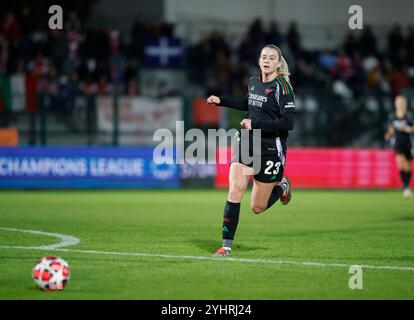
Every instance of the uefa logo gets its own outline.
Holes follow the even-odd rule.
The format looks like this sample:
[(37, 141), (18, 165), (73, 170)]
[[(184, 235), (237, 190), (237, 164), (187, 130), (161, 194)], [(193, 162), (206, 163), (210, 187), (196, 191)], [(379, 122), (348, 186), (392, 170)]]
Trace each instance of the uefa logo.
[(172, 159), (171, 162), (161, 163), (159, 165), (157, 161), (152, 161), (150, 165), (150, 169), (153, 176), (157, 179), (163, 181), (167, 180), (173, 177), (178, 167), (174, 164), (167, 164), (169, 163), (173, 163)]

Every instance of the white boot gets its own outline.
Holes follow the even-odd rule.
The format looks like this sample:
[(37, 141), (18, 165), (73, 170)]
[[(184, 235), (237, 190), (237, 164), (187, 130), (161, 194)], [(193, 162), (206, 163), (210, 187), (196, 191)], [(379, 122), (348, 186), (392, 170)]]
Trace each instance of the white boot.
[(411, 198), (412, 194), (411, 189), (409, 188), (405, 188), (403, 191), (403, 197), (407, 199), (410, 198)]

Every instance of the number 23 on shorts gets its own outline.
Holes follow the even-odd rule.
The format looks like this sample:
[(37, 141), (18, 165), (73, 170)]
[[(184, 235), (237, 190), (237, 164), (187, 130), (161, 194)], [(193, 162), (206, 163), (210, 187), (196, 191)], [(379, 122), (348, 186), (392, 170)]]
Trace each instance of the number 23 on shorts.
[[(266, 163), (266, 169), (264, 171), (265, 174), (268, 175), (277, 175), (279, 171), (281, 164), (281, 162), (276, 162), (269, 160)], [(273, 172), (269, 171), (273, 169)]]

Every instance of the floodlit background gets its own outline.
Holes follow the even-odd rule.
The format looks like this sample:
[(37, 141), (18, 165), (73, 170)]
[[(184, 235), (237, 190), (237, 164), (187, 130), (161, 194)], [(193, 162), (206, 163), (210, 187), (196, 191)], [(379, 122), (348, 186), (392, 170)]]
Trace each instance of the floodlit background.
[[(410, 299), (414, 298), (413, 215), (412, 200), (403, 199), (401, 183), (391, 147), (383, 140), (395, 95), (403, 94), (408, 98), (410, 113), (414, 106), (414, 2), (410, 0), (381, 1), (313, 0), (111, 0), (29, 1), (0, 1), (0, 275), (0, 299), (195, 299)], [(246, 93), (248, 78), (258, 72), (256, 63), (261, 49), (268, 42), (280, 46), (289, 65), (296, 98), (295, 126), (288, 139), (287, 166), (285, 172), (293, 184), (293, 199), (286, 207), (277, 203), (263, 214), (254, 216), (250, 209), (250, 190), (244, 197), (231, 260), (217, 260), (210, 255), (221, 246), (223, 208), (227, 195), (229, 164), (203, 163), (202, 151), (186, 159), (198, 159), (199, 163), (158, 164), (152, 153), (160, 141), (153, 141), (156, 129), (169, 129), (175, 140), (166, 151), (178, 160), (194, 141), (180, 141), (177, 137), (193, 128), (205, 133), (210, 129), (237, 129), (244, 114), (235, 110), (207, 106), (205, 100), (210, 94), (240, 97)], [(70, 264), (71, 278), (63, 293), (46, 295), (32, 284), (31, 271), (38, 257), (58, 254)], [(363, 265), (364, 290), (350, 290), (348, 266)], [(363, 30), (350, 30), (348, 7), (357, 3), (363, 8)], [(50, 30), (48, 8), (56, 3), (63, 9), (63, 30)], [(205, 143), (205, 154), (231, 155), (228, 146), (217, 150)], [(56, 235), (79, 240), (76, 245), (59, 244)]]
[[(414, 30), (411, 13), (414, 6), (410, 0), (388, 1), (364, 1), (361, 5), (363, 12), (363, 30), (351, 30), (348, 26), (350, 1), (331, 1), (323, 0), (211, 1), (159, 0), (130, 2), (125, 0), (96, 0), (92, 1), (19, 1), (1, 4), (0, 67), (0, 144), (16, 146), (22, 156), (36, 154), (35, 160), (56, 155), (55, 149), (19, 149), (28, 146), (61, 147), (137, 147), (148, 156), (151, 148), (160, 143), (153, 140), (154, 130), (165, 127), (176, 133), (176, 121), (184, 121), (184, 129), (235, 128), (243, 116), (240, 112), (221, 108), (208, 108), (204, 101), (209, 94), (241, 96), (245, 95), (248, 78), (257, 73), (256, 61), (263, 44), (272, 43), (281, 47), (290, 67), (298, 111), (295, 126), (289, 137), (289, 145), (292, 149), (287, 171), (299, 187), (391, 188), (400, 187), (392, 157), (383, 138), (389, 115), (393, 108), (392, 99), (396, 94), (406, 94), (411, 108), (414, 71)], [(195, 178), (195, 186), (226, 186), (226, 171), (211, 165), (184, 165), (171, 169), (170, 177), (176, 186), (186, 186), (189, 179)], [(46, 182), (45, 187), (61, 187), (59, 177), (66, 179), (73, 176), (88, 177), (91, 169), (90, 158), (84, 161), (90, 170), (84, 173), (79, 162), (71, 163), (71, 157), (82, 157), (77, 149), (62, 151), (69, 163), (54, 164), (62, 169), (60, 173), (45, 169), (43, 175), (52, 176), (56, 184)], [(4, 157), (10, 156), (8, 148), (2, 151), (2, 187), (14, 186), (13, 175), (25, 175), (24, 168), (15, 172)], [(63, 11), (63, 30), (50, 30), (48, 9), (51, 4), (60, 4)], [(296, 160), (307, 156), (315, 163), (314, 176), (302, 170), (303, 165)], [(143, 175), (135, 175), (128, 185), (140, 186)], [(102, 172), (102, 186), (109, 186), (110, 173)], [(85, 180), (85, 184), (73, 183), (73, 187), (100, 187)], [(35, 187), (40, 185), (34, 180), (24, 182), (21, 186)], [(354, 148), (332, 153), (333, 149), (302, 149), (309, 148)], [(337, 166), (327, 159), (338, 157), (343, 165)], [(119, 150), (104, 152), (122, 158)], [(33, 179), (40, 175), (29, 168)], [(65, 167), (76, 167), (71, 171)]]

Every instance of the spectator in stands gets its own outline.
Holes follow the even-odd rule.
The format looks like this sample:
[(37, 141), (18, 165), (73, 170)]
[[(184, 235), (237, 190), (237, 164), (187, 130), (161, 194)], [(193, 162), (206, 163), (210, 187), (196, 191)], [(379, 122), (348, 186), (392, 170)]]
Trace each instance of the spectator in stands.
[(336, 57), (336, 76), (347, 83), (353, 74), (354, 70), (353, 69), (353, 64), (351, 60), (345, 52), (340, 52)]
[(410, 25), (408, 28), (408, 34), (405, 42), (406, 50), (406, 55), (407, 59), (406, 61), (408, 65), (409, 66), (414, 67), (414, 25)]
[(202, 37), (199, 43), (196, 44), (189, 47), (187, 51), (187, 62), (186, 64), (189, 78), (197, 84), (202, 85), (206, 83), (207, 70), (211, 61), (208, 57), (210, 50), (209, 40), (209, 36), (206, 32)]
[(5, 39), (0, 34), (0, 75), (3, 74), (5, 74), (7, 71), (8, 60), (7, 49), (7, 43)]
[(239, 48), (239, 57), (241, 61), (251, 64), (255, 64), (256, 59), (257, 55), (256, 52), (256, 48), (254, 38), (252, 38), (248, 33), (244, 38)]
[(44, 56), (43, 53), (39, 52), (36, 56), (36, 57), (29, 65), (29, 70), (31, 70), (35, 76), (41, 78), (45, 76), (49, 73), (49, 59)]
[(368, 86), (370, 88), (377, 94), (383, 94), (390, 91), (389, 90), (388, 86), (385, 80), (385, 76), (383, 68), (380, 63), (379, 60), (374, 57), (366, 57), (362, 62), (365, 73), (365, 79)]
[(119, 31), (119, 30), (114, 29), (109, 31), (110, 50), (111, 55), (116, 55), (121, 53), (121, 35)]
[(19, 21), (21, 29), (21, 34), (19, 40), (19, 46), (21, 53), (21, 55), (26, 63), (29, 63), (32, 58), (34, 54), (34, 42), (31, 35), (35, 28), (35, 26), (33, 22), (34, 18), (31, 13), (30, 6), (24, 6), (19, 17)]
[(21, 34), (24, 35), (28, 35), (35, 30), (34, 18), (32, 14), (31, 9), (29, 5), (25, 5), (21, 10), (21, 14), (18, 19), (20, 24), (21, 30)]
[(63, 73), (67, 70), (62, 70), (64, 66), (68, 53), (68, 47), (67, 40), (64, 33), (60, 30), (56, 29), (51, 31), (48, 42), (49, 54), (52, 62), (57, 68), (59, 73)]
[(122, 85), (123, 81), (123, 73), (120, 65), (117, 64), (113, 62), (113, 63), (110, 64), (110, 78), (112, 83), (116, 86)]
[(369, 26), (364, 27), (364, 30), (359, 40), (359, 45), (361, 53), (363, 57), (377, 55), (377, 40), (375, 36), (372, 31), (371, 26), (367, 25)]
[(86, 96), (95, 95), (97, 94), (98, 90), (97, 84), (95, 82), (94, 83), (91, 75), (88, 75), (86, 79), (86, 81), (82, 82), (79, 87), (81, 93)]
[(219, 51), (216, 56), (214, 63), (214, 73), (220, 87), (224, 89), (225, 87), (226, 89), (229, 84), (229, 82), (231, 74), (231, 65), (229, 61), (228, 56), (223, 51)]
[(60, 111), (61, 105), (59, 99), (59, 85), (57, 69), (54, 65), (50, 65), (48, 68), (47, 74), (39, 78), (40, 79), (38, 85), (38, 91), (47, 95), (50, 98), (43, 101), (46, 103), (46, 107), (51, 110), (56, 111)]
[(278, 46), (279, 48), (283, 43), (283, 37), (279, 29), (277, 22), (273, 21), (272, 21), (268, 32), (266, 36), (266, 43), (274, 44)]
[(355, 98), (357, 98), (361, 96), (363, 92), (364, 88), (365, 78), (364, 72), (362, 64), (362, 57), (360, 53), (356, 52), (353, 57), (352, 62), (353, 60), (353, 73), (349, 79), (347, 83), (350, 88), (352, 91)]
[(335, 70), (336, 66), (337, 63), (335, 54), (328, 49), (325, 49), (320, 53), (319, 58), (319, 64), (323, 71), (332, 76), (335, 74)]
[(137, 64), (135, 59), (128, 59), (125, 64), (124, 71), (124, 79), (126, 83), (129, 83), (131, 79), (136, 79), (138, 75), (138, 71)]
[(102, 75), (99, 80), (98, 84), (97, 85), (97, 94), (102, 95), (107, 95), (113, 92), (113, 88), (112, 84), (108, 83), (106, 76)]
[(73, 72), (69, 78), (65, 76), (61, 78), (59, 86), (60, 98), (60, 102), (62, 105), (62, 110), (66, 115), (71, 113), (74, 110), (76, 97), (79, 95), (79, 80), (77, 72)]
[[(265, 44), (266, 38), (266, 33), (264, 29), (262, 20), (260, 18), (256, 18), (250, 26), (248, 32), (249, 36), (255, 39), (255, 44), (256, 42), (258, 47), (259, 47), (264, 44)], [(255, 48), (259, 51), (260, 49)]]
[[(328, 83), (335, 79), (341, 79), (353, 90), (354, 94), (361, 94), (363, 90), (383, 88), (381, 92), (387, 92), (387, 88), (392, 82), (393, 94), (412, 84), (409, 77), (414, 78), (414, 26), (409, 27), (408, 36), (404, 39), (400, 26), (395, 24), (389, 34), (387, 51), (378, 50), (376, 38), (370, 26), (364, 26), (364, 30), (360, 38), (356, 39), (353, 32), (347, 35), (341, 47), (327, 50), (308, 51), (301, 46), (301, 36), (294, 21), (289, 25), (287, 33), (281, 33), (275, 20), (267, 26), (258, 18), (250, 24), (239, 46), (236, 41), (230, 45), (224, 34), (217, 31), (211, 31), (202, 38), (200, 42), (188, 48), (186, 66), (190, 79), (202, 86), (208, 86), (216, 91), (237, 92), (244, 91), (246, 78), (256, 69), (258, 50), (266, 43), (274, 43), (278, 45), (285, 42), (291, 53), (290, 62), (293, 80), (299, 91), (302, 86), (315, 86), (319, 82)], [(74, 73), (81, 82), (84, 92), (106, 92), (108, 85), (130, 94), (139, 91), (136, 81), (142, 56), (144, 38), (149, 35), (158, 37), (174, 35), (174, 25), (166, 23), (148, 24), (137, 18), (130, 32), (131, 38), (130, 44), (124, 40), (124, 33), (115, 29), (93, 28), (85, 28), (82, 23), (81, 11), (73, 11), (65, 21), (65, 29), (50, 31), (33, 16), (31, 3), (16, 8), (19, 15), (7, 10), (0, 23), (0, 73), (11, 73), (23, 70), (28, 71), (50, 82), (50, 75), (54, 73), (56, 79), (63, 77), (62, 90), (67, 90)], [(387, 61), (391, 61), (393, 65), (389, 71)], [(216, 80), (211, 76), (214, 71), (217, 75)], [(49, 68), (58, 69), (50, 72)]]
[(95, 59), (99, 61), (102, 60), (107, 59), (110, 53), (110, 43), (108, 33), (104, 30), (96, 28), (87, 29), (85, 35), (85, 39), (83, 42), (83, 57), (91, 58)]
[(5, 38), (8, 42), (11, 42), (18, 39), (20, 35), (20, 26), (15, 16), (12, 11), (7, 11), (4, 17), (4, 21), (2, 23), (0, 27), (1, 33)]
[(127, 87), (127, 95), (132, 96), (134, 96), (139, 95), (140, 91), (139, 92), (139, 87), (137, 82), (136, 79), (131, 78), (128, 82)]
[(390, 77), (391, 91), (392, 96), (396, 97), (397, 95), (401, 94), (402, 90), (410, 86), (410, 80), (406, 72), (401, 64), (398, 64), (391, 73)]
[(301, 43), (301, 39), (298, 31), (296, 22), (291, 22), (288, 29), (287, 36), (287, 42), (290, 50), (294, 57), (297, 58), (300, 56), (302, 50)]
[(315, 83), (315, 79), (313, 70), (309, 63), (308, 63), (304, 57), (299, 57), (297, 61), (295, 70), (294, 74), (294, 78), (295, 86), (298, 87), (307, 86), (311, 85)]
[(65, 25), (65, 30), (73, 31), (74, 32), (78, 33), (82, 32), (82, 25), (81, 21), (78, 16), (78, 13), (75, 11), (71, 11), (69, 15), (69, 18)]
[(357, 52), (358, 51), (359, 51), (358, 47), (358, 43), (354, 35), (354, 33), (350, 32), (346, 35), (346, 36), (345, 40), (343, 44), (343, 49), (346, 54), (350, 57), (354, 57)]
[(137, 17), (132, 28), (130, 33), (131, 39), (131, 55), (136, 58), (140, 60), (143, 56), (144, 40), (146, 36), (146, 27), (145, 25), (139, 17)]
[(394, 66), (398, 64), (403, 62), (405, 57), (405, 43), (404, 38), (402, 34), (402, 30), (400, 25), (399, 24), (395, 24), (392, 28), (388, 36), (388, 55), (391, 61), (391, 62)]

